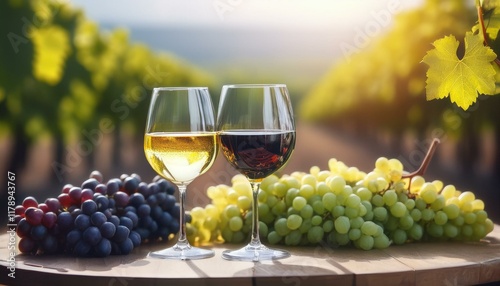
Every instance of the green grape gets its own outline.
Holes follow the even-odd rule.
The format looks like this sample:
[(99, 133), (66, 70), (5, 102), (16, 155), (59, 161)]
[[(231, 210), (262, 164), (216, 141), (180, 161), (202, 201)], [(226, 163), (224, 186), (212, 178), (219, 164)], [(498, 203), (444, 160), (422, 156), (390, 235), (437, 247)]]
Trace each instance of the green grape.
[(262, 237), (267, 237), (268, 235), (268, 228), (267, 224), (262, 221), (259, 221), (259, 236)]
[(371, 236), (374, 236), (378, 231), (379, 226), (373, 222), (371, 221), (365, 221), (362, 225), (360, 229), (363, 234)]
[(418, 193), (421, 189), (424, 184), (425, 184), (425, 180), (423, 177), (419, 176), (414, 176), (411, 180), (411, 185), (410, 192), (413, 193)]
[(399, 219), (393, 216), (388, 216), (388, 219), (386, 223), (385, 224), (385, 229), (389, 231), (393, 231), (397, 229), (399, 224)]
[(484, 225), (482, 224), (475, 224), (472, 226), (473, 230), (473, 235), (476, 240), (477, 238), (477, 240), (486, 236), (486, 229)]
[(225, 216), (230, 219), (230, 218), (235, 217), (237, 216), (238, 218), (241, 214), (240, 209), (235, 205), (229, 205), (225, 208), (224, 212)]
[[(265, 192), (261, 190), (259, 190), (259, 193), (257, 195), (257, 201), (258, 199), (259, 203), (263, 203), (267, 202), (267, 197), (269, 197), (267, 193), (268, 192)], [(250, 200), (250, 204), (251, 202), (250, 197), (247, 198)], [(275, 195), (270, 195), (273, 196)], [(236, 203), (238, 203), (237, 201)]]
[(348, 233), (349, 239), (352, 241), (358, 240), (361, 236), (361, 230), (357, 228), (351, 228)]
[(374, 218), (375, 220), (382, 221), (382, 222), (386, 220), (388, 215), (387, 209), (383, 207), (375, 207), (373, 210)]
[(429, 204), (433, 203), (436, 199), (438, 195), (436, 187), (431, 183), (424, 183), (421, 188), (419, 194), (422, 199), (428, 204)]
[(454, 197), (455, 195), (456, 189), (454, 185), (447, 185), (442, 189), (441, 194), (446, 198), (444, 199), (449, 199)]
[(350, 219), (350, 227), (353, 228), (361, 228), (361, 227), (363, 224), (364, 223), (364, 219), (361, 217), (358, 217)]
[(372, 221), (373, 219), (374, 214), (373, 213), (372, 211), (368, 212), (363, 216), (364, 221), (365, 220), (368, 221)]
[(417, 208), (415, 208), (410, 211), (410, 215), (412, 218), (414, 222), (418, 222), (420, 221), (422, 217), (422, 212)]
[(383, 195), (383, 200), (385, 204), (385, 205), (390, 206), (394, 205), (397, 201), (398, 199), (398, 197), (395, 191), (393, 190), (387, 190)]
[(277, 182), (269, 186), (270, 189), (272, 194), (275, 196), (280, 198), (285, 197), (286, 194), (288, 190), (288, 188), (286, 184), (281, 182)]
[(408, 233), (411, 239), (412, 238), (414, 240), (421, 240), (421, 239), (423, 236), (423, 229), (421, 225), (419, 224), (413, 224)]
[(268, 209), (273, 209), (271, 208), (275, 206), (278, 201), (278, 198), (277, 197), (273, 195), (269, 195), (265, 204), (270, 208)]
[(408, 200), (408, 195), (405, 193), (397, 193), (398, 195), (398, 200), (406, 205), (406, 204)]
[(324, 196), (326, 194), (331, 193), (331, 189), (328, 186), (324, 181), (323, 181), (316, 183), (316, 193), (320, 196)]
[(268, 215), (270, 213), (269, 210), (270, 210), (268, 205), (266, 204), (260, 204), (259, 203), (258, 208), (259, 217)]
[(224, 240), (224, 241), (228, 242), (232, 242), (233, 238), (233, 231), (232, 231), (228, 228), (224, 228), (223, 230), (222, 228), (221, 235)]
[(279, 200), (272, 209), (272, 213), (277, 216), (283, 215), (286, 209), (286, 205), (284, 201), (283, 200)]
[(316, 214), (321, 215), (325, 213), (325, 209), (322, 201), (320, 200), (316, 201), (312, 204), (313, 209)]
[(304, 185), (308, 185), (312, 187), (315, 187), (317, 183), (317, 180), (315, 176), (310, 174), (306, 174), (302, 177), (301, 184)]
[(393, 232), (392, 236), (394, 244), (399, 245), (404, 244), (407, 240), (407, 235), (405, 231), (401, 229), (397, 229)]
[(332, 211), (333, 209), (337, 204), (337, 202), (336, 195), (332, 193), (327, 193), (323, 195), (322, 200), (324, 208), (329, 211)]
[(233, 234), (232, 242), (235, 243), (242, 243), (245, 239), (245, 235), (242, 231), (238, 231)]
[(339, 205), (338, 205), (336, 206), (335, 206), (332, 212), (332, 213), (334, 217), (338, 217), (343, 216), (345, 212), (345, 208), (343, 206)]
[(437, 211), (434, 217), (434, 222), (438, 225), (443, 225), (448, 221), (448, 217), (444, 211)]
[(335, 228), (336, 231), (340, 234), (345, 234), (349, 231), (350, 227), (350, 221), (348, 217), (344, 216), (339, 216), (341, 217), (336, 218), (334, 222)]
[(449, 238), (454, 238), (458, 235), (459, 231), (458, 228), (454, 225), (450, 223), (445, 223), (443, 227), (444, 233), (445, 236)]
[(301, 209), (300, 214), (304, 219), (308, 219), (312, 217), (314, 212), (313, 207), (310, 205), (306, 205)]
[(279, 182), (279, 177), (273, 174), (263, 179), (260, 185), (260, 188), (264, 190), (269, 191), (269, 188), (275, 183)]
[(277, 220), (276, 220), (274, 224), (274, 230), (281, 236), (286, 236), (290, 231), (290, 230), (287, 225), (287, 219), (285, 218), (281, 218)]
[(314, 195), (315, 191), (314, 187), (310, 185), (306, 184), (305, 184), (301, 186), (299, 190), (299, 194), (298, 195), (303, 197), (307, 199)]
[(431, 208), (435, 211), (441, 210), (446, 204), (446, 200), (443, 196), (439, 194), (434, 201), (434, 202), (431, 203)]
[(474, 224), (476, 222), (477, 216), (475, 213), (466, 213), (464, 216), (465, 223), (468, 224)]
[(390, 207), (390, 212), (394, 217), (398, 217), (398, 218), (402, 217), (407, 213), (407, 209), (405, 205), (401, 202), (397, 202)]
[(324, 221), (322, 226), (325, 233), (327, 233), (331, 232), (334, 228), (334, 222), (331, 220), (327, 220), (325, 221)]
[(303, 219), (299, 215), (295, 214), (291, 214), (293, 215), (288, 216), (287, 221), (287, 227), (291, 230), (295, 230), (299, 228), (302, 223)]
[(484, 223), (485, 227), (486, 234), (487, 233), (489, 233), (493, 231), (494, 227), (493, 221), (491, 219), (487, 218)]
[(276, 231), (272, 231), (268, 233), (267, 239), (270, 244), (277, 244), (282, 240), (282, 236), (280, 236)]
[(458, 198), (461, 206), (466, 203), (468, 202), (472, 202), (475, 198), (475, 196), (472, 192), (468, 191), (465, 191), (460, 194)]
[[(335, 236), (336, 242), (337, 240), (338, 245), (348, 245), (350, 243), (350, 239), (349, 238), (348, 233), (343, 233), (345, 234), (339, 233), (338, 232)], [(334, 233), (333, 231), (332, 233)]]
[(434, 219), (435, 213), (432, 209), (423, 209), (421, 213), (422, 219), (422, 220), (426, 221), (430, 221)]
[(433, 237), (437, 238), (441, 238), (443, 236), (444, 230), (442, 225), (439, 225), (435, 223), (432, 222), (427, 225), (427, 233)]
[(300, 241), (301, 243), (302, 233), (298, 230), (293, 230), (285, 236), (285, 244), (290, 246), (299, 245)]
[(383, 172), (384, 173), (389, 173), (389, 172), (391, 169), (388, 159), (384, 157), (380, 157), (376, 160), (375, 164), (375, 168)]
[(243, 226), (243, 221), (241, 217), (237, 216), (234, 216), (229, 219), (229, 223), (228, 226), (231, 231), (235, 232), (240, 231)]
[(297, 215), (301, 213), (295, 209), (291, 206), (287, 209), (286, 217), (287, 215), (287, 217), (293, 214)]
[(293, 188), (298, 190), (299, 189), (301, 185), (299, 181), (295, 178), (291, 176), (285, 176), (287, 177), (283, 177), (280, 179), (284, 181), (282, 182), (287, 185), (288, 189), (289, 189)]
[(457, 218), (460, 214), (460, 207), (454, 204), (450, 204), (443, 207), (443, 211), (447, 216), (450, 220)]
[(334, 177), (330, 177), (328, 181), (326, 182), (328, 186), (329, 186), (333, 193), (337, 195), (341, 193), (344, 189), (346, 185), (346, 182), (344, 178), (340, 176), (332, 176)]
[(462, 226), (465, 222), (464, 216), (460, 214), (454, 219), (453, 220), (453, 224), (457, 226)]
[(390, 242), (389, 238), (384, 234), (381, 234), (381, 235), (374, 237), (374, 242), (373, 247), (377, 249), (384, 249), (390, 246)]
[(237, 202), (236, 203), (238, 207), (242, 210), (249, 210), (251, 207), (252, 202), (250, 198), (245, 196), (241, 196), (237, 198)]
[(415, 200), (411, 199), (407, 199), (404, 203), (408, 210), (410, 210), (410, 211), (414, 209), (415, 205)]
[(363, 234), (359, 239), (357, 242), (357, 244), (361, 249), (366, 250), (371, 250), (374, 246), (374, 238), (371, 236)]
[(293, 208), (299, 211), (307, 204), (307, 199), (301, 196), (297, 196), (299, 197), (295, 197), (292, 203)]
[(409, 229), (413, 226), (414, 222), (413, 218), (408, 214), (401, 217), (400, 216), (399, 222), (400, 228), (404, 230), (408, 230)]
[(476, 222), (480, 224), (486, 223), (485, 222), (488, 217), (487, 214), (487, 212), (483, 210), (480, 210), (475, 212), (476, 216)]
[(363, 201), (370, 201), (372, 199), (373, 193), (371, 191), (364, 187), (360, 187), (356, 192), (356, 195)]
[(361, 203), (361, 199), (355, 194), (350, 194), (347, 198), (345, 204), (346, 202), (346, 206), (351, 208), (355, 209), (359, 208), (359, 204)]
[(421, 198), (420, 197), (415, 199), (415, 207), (421, 211), (427, 207), (427, 203)]
[(314, 215), (311, 220), (312, 225), (315, 226), (321, 225), (322, 221), (323, 221), (322, 217), (318, 215)]
[(373, 205), (377, 207), (380, 207), (384, 206), (384, 201), (382, 196), (378, 194), (375, 194), (372, 198), (371, 202), (372, 202)]
[[(362, 202), (359, 206), (359, 216), (364, 216), (371, 212), (372, 212), (372, 204), (367, 201), (362, 201)], [(366, 205), (370, 206), (368, 207), (364, 206)]]
[(203, 227), (210, 231), (214, 231), (217, 227), (218, 226), (218, 222), (216, 218), (211, 217), (207, 217), (204, 221), (203, 223)]
[(324, 232), (322, 227), (317, 225), (310, 228), (307, 234), (307, 238), (310, 243), (313, 244), (319, 243), (323, 238)]
[(285, 198), (285, 202), (287, 206), (291, 206), (295, 197), (297, 197), (299, 194), (299, 189), (295, 188), (290, 188), (286, 193)]
[(303, 221), (300, 227), (299, 226), (299, 231), (303, 234), (308, 232), (311, 227), (313, 226), (310, 218), (306, 218), (308, 219), (303, 219)]
[(468, 225), (466, 224), (462, 226), (461, 230), (461, 234), (466, 237), (468, 238), (472, 237), (473, 233), (473, 229), (471, 225)]
[(346, 216), (351, 219), (352, 218), (358, 217), (359, 215), (359, 209), (355, 208), (347, 207), (345, 209), (345, 216)]

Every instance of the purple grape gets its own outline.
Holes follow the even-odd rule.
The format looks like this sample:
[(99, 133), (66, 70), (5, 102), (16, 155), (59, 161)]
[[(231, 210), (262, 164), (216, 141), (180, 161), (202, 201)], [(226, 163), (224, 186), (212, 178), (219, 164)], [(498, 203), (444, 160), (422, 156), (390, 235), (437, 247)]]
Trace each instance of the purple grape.
[(82, 189), (89, 189), (94, 190), (96, 186), (100, 183), (97, 179), (93, 178), (90, 178), (88, 179), (82, 183), (81, 188)]
[(131, 219), (127, 217), (123, 216), (121, 217), (120, 218), (120, 225), (127, 227), (130, 230), (134, 229), (133, 228), (133, 223)]
[(104, 223), (107, 222), (107, 218), (105, 214), (101, 212), (94, 212), (90, 217), (91, 223), (95, 226), (99, 227), (100, 226)]
[(30, 232), (30, 236), (33, 240), (38, 241), (44, 239), (48, 232), (46, 227), (42, 225), (39, 225), (32, 227)]
[(116, 227), (113, 223), (109, 222), (105, 222), (99, 227), (102, 237), (110, 239), (113, 237), (116, 231)]
[(66, 246), (69, 248), (73, 248), (76, 244), (78, 241), (82, 239), (82, 233), (78, 230), (75, 229), (71, 231), (66, 235)]
[(100, 242), (95, 246), (94, 247), (94, 252), (96, 256), (101, 257), (105, 257), (110, 255), (112, 251), (112, 249), (111, 242), (107, 239), (106, 238), (102, 238)]
[(82, 236), (83, 240), (87, 242), (89, 245), (94, 246), (98, 244), (102, 238), (101, 234), (98, 228), (94, 226), (90, 226), (83, 232)]
[(130, 231), (127, 227), (120, 225), (117, 228), (116, 226), (116, 231), (112, 239), (115, 242), (120, 243), (126, 240), (128, 237), (130, 233)]
[(114, 194), (114, 198), (116, 205), (116, 207), (120, 207), (122, 208), (126, 207), (129, 202), (129, 196), (128, 194), (124, 192), (119, 191)]
[(74, 222), (76, 228), (82, 231), (86, 230), (91, 224), (89, 216), (85, 214), (81, 214), (77, 216)]

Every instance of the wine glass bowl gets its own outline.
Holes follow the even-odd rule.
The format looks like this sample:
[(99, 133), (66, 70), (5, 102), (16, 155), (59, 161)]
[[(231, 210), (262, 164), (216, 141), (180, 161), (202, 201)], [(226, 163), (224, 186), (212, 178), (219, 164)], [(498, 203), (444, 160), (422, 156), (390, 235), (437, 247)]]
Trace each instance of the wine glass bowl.
[(178, 186), (180, 202), (180, 230), (177, 243), (169, 248), (148, 253), (150, 257), (177, 259), (199, 259), (214, 256), (214, 251), (191, 246), (186, 237), (185, 214), (184, 209), (187, 185), (210, 168), (214, 161), (217, 154), (217, 134), (215, 130), (215, 120), (212, 102), (207, 87), (163, 87), (154, 88), (148, 113), (144, 142), (145, 157), (156, 173)]
[(253, 190), (252, 203), (252, 231), (250, 244), (240, 249), (224, 251), (222, 257), (231, 260), (256, 261), (285, 258), (291, 254), (283, 250), (269, 248), (260, 243), (259, 230), (258, 203), (257, 197), (261, 180), (282, 168), (290, 157), (295, 145), (295, 126), (292, 108), (286, 85), (282, 84), (260, 84), (256, 85), (249, 84), (245, 85), (223, 85), (218, 111), (217, 124), (217, 130), (219, 134), (219, 142), (222, 152), (229, 163), (249, 180)]

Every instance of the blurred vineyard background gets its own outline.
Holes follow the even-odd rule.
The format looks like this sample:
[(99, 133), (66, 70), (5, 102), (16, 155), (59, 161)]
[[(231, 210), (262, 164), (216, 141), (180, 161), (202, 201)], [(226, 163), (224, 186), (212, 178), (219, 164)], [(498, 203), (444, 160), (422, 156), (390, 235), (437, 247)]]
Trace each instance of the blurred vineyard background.
[[(147, 179), (154, 176), (143, 155), (142, 146), (143, 132), (151, 89), (156, 86), (209, 86), (216, 107), (221, 85), (225, 83), (254, 82), (283, 82), (289, 86), (299, 128), (296, 154), (284, 172), (296, 170), (307, 171), (314, 163), (325, 169), (330, 156), (366, 170), (372, 167), (376, 158), (382, 156), (399, 158), (410, 172), (418, 167), (433, 137), (439, 138), (442, 142), (426, 177), (454, 184), (459, 188), (472, 190), (486, 202), (486, 208), (496, 223), (500, 221), (498, 206), (500, 202), (500, 96), (483, 96), (466, 112), (444, 100), (427, 102), (425, 98), (425, 75), (427, 68), (421, 61), (433, 41), (445, 35), (453, 34), (460, 40), (477, 19), (473, 1), (453, 0), (425, 0), (417, 7), (397, 13), (391, 25), (372, 37), (369, 26), (348, 35), (359, 44), (343, 43), (343, 54), (328, 62), (328, 70), (287, 68), (287, 73), (276, 72), (282, 66), (242, 69), (223, 67), (215, 71), (201, 67), (169, 50), (160, 51), (143, 42), (132, 40), (128, 27), (102, 27), (88, 18), (83, 10), (62, 1), (39, 0), (35, 1), (10, 0), (0, 2), (0, 17), (5, 24), (0, 25), (0, 142), (2, 174), (8, 171), (16, 173), (18, 200), (29, 194), (41, 198), (57, 194), (65, 182), (81, 182), (93, 169), (98, 169), (108, 178), (125, 173), (137, 172)], [(302, 32), (292, 36), (295, 41), (307, 41), (310, 33)], [(212, 173), (218, 174), (228, 168), (217, 162)], [(236, 65), (252, 64), (250, 60), (229, 64)], [(6, 190), (1, 193), (2, 202), (6, 202)], [(385, 15), (374, 13), (375, 21)]]

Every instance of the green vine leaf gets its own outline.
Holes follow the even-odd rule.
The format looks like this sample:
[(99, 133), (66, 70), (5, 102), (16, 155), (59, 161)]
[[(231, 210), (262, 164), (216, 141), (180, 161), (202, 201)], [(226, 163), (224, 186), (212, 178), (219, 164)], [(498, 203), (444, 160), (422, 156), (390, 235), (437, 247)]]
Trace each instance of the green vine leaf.
[(433, 43), (434, 49), (428, 51), (422, 61), (428, 65), (426, 88), (427, 100), (442, 99), (449, 96), (451, 101), (466, 111), (476, 100), (479, 94), (484, 94), (491, 95), (495, 94), (495, 70), (491, 62), (497, 57), (491, 48), (484, 46), (483, 41), (480, 35), (469, 32), (465, 36), (465, 52), (463, 58), (460, 59), (457, 55), (457, 50), (460, 44), (453, 35), (447, 36), (437, 40)]

